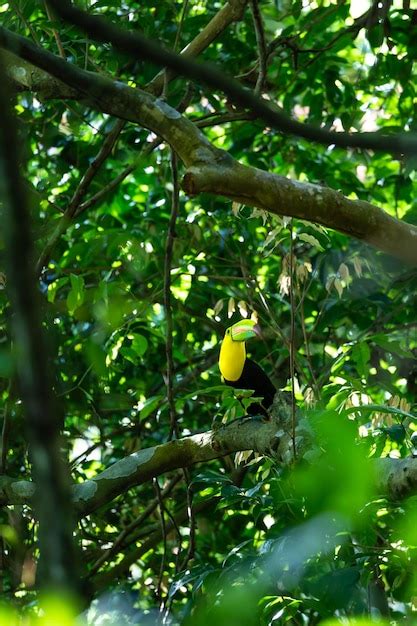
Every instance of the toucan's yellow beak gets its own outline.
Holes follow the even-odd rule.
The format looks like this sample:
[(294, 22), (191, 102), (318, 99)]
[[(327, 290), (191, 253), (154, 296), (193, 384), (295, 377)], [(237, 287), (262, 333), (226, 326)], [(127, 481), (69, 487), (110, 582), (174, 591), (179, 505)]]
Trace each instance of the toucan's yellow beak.
[(243, 319), (230, 327), (230, 334), (232, 341), (243, 342), (256, 336), (261, 337), (261, 330), (258, 324), (252, 320), (248, 319)]

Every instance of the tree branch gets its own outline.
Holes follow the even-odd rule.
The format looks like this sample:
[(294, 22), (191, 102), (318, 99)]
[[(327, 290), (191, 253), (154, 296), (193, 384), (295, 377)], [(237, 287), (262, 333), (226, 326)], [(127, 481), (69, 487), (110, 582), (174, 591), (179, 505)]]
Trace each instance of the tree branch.
[(103, 142), (97, 155), (88, 167), (66, 209), (64, 213), (40, 255), (36, 265), (36, 275), (40, 274), (44, 266), (49, 261), (51, 253), (57, 242), (71, 223), (89, 187), (91, 182), (100, 168), (111, 152), (117, 140), (124, 125), (123, 120), (118, 120)]
[[(225, 6), (220, 10), (204, 28), (181, 52), (181, 56), (188, 58), (197, 57), (232, 23), (241, 19), (248, 0), (229, 0)], [(172, 71), (166, 73), (165, 70), (161, 70), (149, 84), (146, 90), (155, 95), (159, 95), (163, 88), (164, 80), (169, 81), (173, 80), (178, 74)]]
[[(140, 485), (164, 473), (226, 456), (237, 451), (253, 450), (261, 454), (273, 454), (284, 463), (291, 462), (292, 456), (287, 454), (290, 448), (291, 433), (283, 433), (282, 428), (272, 421), (262, 422), (255, 419), (248, 418), (229, 423), (214, 431), (209, 431), (138, 451), (118, 461), (92, 479), (72, 486), (72, 500), (79, 518), (87, 515), (132, 487)], [(374, 460), (376, 486), (378, 493), (383, 493), (396, 500), (417, 492), (417, 458), (394, 459), (388, 458)], [(0, 476), (0, 505), (23, 504), (31, 504), (36, 492), (36, 486), (30, 481), (16, 480), (10, 477)], [(299, 446), (302, 438), (297, 437)]]
[(14, 88), (20, 91), (29, 90), (37, 93), (38, 97), (42, 100), (55, 99), (67, 100), (80, 99), (80, 91), (69, 86), (49, 73), (26, 61), (10, 50), (2, 49), (2, 55), (6, 74), (12, 82)]
[(392, 217), (378, 207), (366, 201), (349, 199), (339, 192), (328, 187), (295, 181), (278, 175), (265, 172), (256, 168), (244, 166), (233, 160), (225, 161), (214, 166), (202, 164), (188, 169), (183, 180), (183, 189), (191, 195), (203, 193), (213, 193), (225, 196), (237, 202), (264, 209), (271, 213), (290, 216), (321, 224), (363, 241), (410, 264), (417, 265), (417, 227)]
[[(233, 422), (215, 431), (210, 431), (176, 440), (136, 452), (120, 460), (99, 474), (95, 478), (73, 486), (72, 497), (76, 511), (80, 517), (87, 515), (132, 487), (142, 484), (163, 473), (225, 456), (241, 450), (254, 450), (260, 453), (270, 452), (277, 442), (275, 436), (278, 427), (271, 422), (263, 423), (256, 420), (249, 419), (242, 421)], [(0, 480), (0, 505), (30, 503), (36, 492), (34, 484), (29, 481), (17, 481), (12, 478), (3, 476)]]
[(359, 239), (406, 262), (417, 265), (417, 228), (390, 216), (381, 209), (367, 202), (350, 200), (340, 193), (329, 188), (295, 181), (251, 167), (241, 165), (226, 152), (213, 146), (196, 126), (165, 102), (145, 92), (81, 69), (35, 46), (31, 42), (0, 27), (0, 47), (5, 45), (19, 50), (19, 54), (30, 62), (60, 78), (69, 85), (80, 90), (89, 104), (95, 109), (138, 123), (162, 137), (172, 146), (188, 169), (183, 181), (183, 188), (189, 195), (206, 192), (224, 196), (253, 207), (258, 207), (280, 215), (288, 215), (321, 224)]
[[(77, 215), (94, 201), (81, 203), (89, 187), (91, 182), (101, 165), (105, 161), (124, 126), (127, 120), (119, 120), (104, 142), (98, 154), (82, 178), (65, 212), (45, 246), (37, 262), (36, 271), (38, 275), (49, 260), (52, 251), (58, 241)], [(63, 83), (36, 67), (21, 60), (17, 65), (18, 57), (9, 52), (5, 52), (8, 56), (8, 74), (17, 86), (34, 89), (34, 84), (38, 84), (40, 89), (37, 93), (45, 99), (52, 97), (57, 97), (58, 93), (65, 99), (74, 97), (75, 93)], [(197, 56), (207, 47), (234, 21), (239, 20), (242, 16), (247, 0), (230, 0), (199, 33), (181, 53), (188, 57)], [(146, 86), (146, 91), (155, 95), (159, 95), (164, 85), (175, 78), (175, 74), (162, 71)], [(44, 0), (49, 19), (51, 18), (48, 0)], [(66, 58), (61, 44), (59, 48), (61, 57)], [(60, 44), (59, 34), (54, 30), (56, 41)], [(114, 180), (113, 187), (124, 178)], [(101, 196), (99, 191), (95, 199)]]
[(19, 142), (13, 117), (9, 109), (7, 84), (0, 64), (0, 77), (4, 80), (0, 96), (0, 199), (3, 205), (2, 222), (4, 229), (4, 245), (8, 279), (7, 283), (12, 309), (11, 321), (14, 339), (13, 354), (15, 359), (18, 382), (23, 403), (34, 478), (43, 487), (34, 494), (35, 509), (39, 523), (39, 538), (43, 586), (67, 588), (75, 592), (78, 586), (73, 538), (72, 512), (69, 495), (69, 472), (61, 457), (59, 432), (61, 421), (53, 396), (46, 339), (43, 330), (33, 265), (33, 247), (31, 234), (30, 215), (20, 174)]
[(277, 107), (272, 107), (268, 101), (247, 90), (237, 81), (211, 65), (199, 62), (180, 55), (163, 47), (159, 41), (151, 40), (140, 33), (119, 28), (100, 16), (85, 12), (75, 7), (67, 0), (50, 0), (58, 15), (67, 21), (78, 26), (96, 41), (109, 42), (117, 49), (134, 57), (155, 63), (171, 69), (178, 74), (222, 91), (232, 102), (241, 107), (247, 107), (268, 125), (283, 133), (298, 136), (308, 140), (329, 145), (333, 144), (344, 148), (348, 147), (384, 151), (393, 154), (415, 154), (417, 150), (417, 137), (415, 133), (408, 133), (385, 135), (370, 132), (358, 133), (334, 132), (294, 120)]

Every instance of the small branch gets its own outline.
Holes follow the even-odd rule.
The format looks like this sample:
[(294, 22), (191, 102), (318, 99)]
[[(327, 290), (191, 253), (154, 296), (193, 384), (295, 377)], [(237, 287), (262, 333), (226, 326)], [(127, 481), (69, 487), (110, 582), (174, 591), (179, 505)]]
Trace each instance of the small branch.
[[(76, 218), (83, 212), (101, 201), (106, 195), (110, 193), (124, 180), (143, 162), (144, 158), (153, 152), (163, 141), (158, 137), (145, 146), (143, 150), (134, 160), (131, 164), (125, 168), (122, 172), (90, 198), (80, 204), (75, 216)], [(231, 113), (221, 114), (214, 119), (202, 120), (197, 120), (193, 123), (199, 128), (212, 127), (210, 126), (237, 121), (243, 121), (253, 119), (248, 113)], [(183, 110), (184, 106), (178, 106), (179, 111)]]
[[(178, 54), (163, 47), (160, 42), (148, 38), (137, 31), (128, 31), (109, 22), (100, 16), (85, 12), (75, 7), (67, 0), (50, 0), (56, 11), (64, 20), (76, 25), (97, 41), (110, 42), (117, 50), (171, 69), (178, 74), (222, 91), (237, 106), (248, 108), (268, 125), (286, 134), (302, 137), (309, 141), (346, 148), (347, 147), (385, 151), (391, 154), (415, 154), (417, 150), (417, 139), (414, 133), (383, 135), (378, 132), (349, 133), (329, 131), (323, 128), (296, 121), (281, 110), (246, 89), (237, 81), (211, 65), (202, 63)], [(10, 38), (10, 32), (0, 28), (0, 42), (3, 46), (6, 37)]]
[[(142, 555), (149, 551), (149, 550), (160, 542), (161, 536), (160, 529), (154, 529), (151, 536), (140, 546), (132, 550), (123, 557), (122, 561), (110, 570), (96, 576), (93, 583), (95, 591), (108, 587), (108, 585), (121, 576), (127, 571), (131, 564), (140, 559)], [(215, 510), (216, 505), (221, 498), (216, 496), (198, 503), (194, 507), (193, 514), (195, 518), (200, 513), (208, 509)], [(167, 521), (167, 531), (170, 532), (175, 529), (179, 528), (180, 525), (187, 520), (188, 515), (187, 508), (183, 508), (180, 512), (176, 513), (175, 518), (172, 518)], [(247, 467), (230, 470), (231, 483), (240, 487), (247, 472)]]
[[(118, 82), (114, 82), (103, 76), (84, 71), (43, 50), (37, 48), (25, 39), (11, 33), (0, 27), (0, 45), (12, 46), (19, 51), (19, 55), (47, 70), (83, 93), (92, 106), (110, 114), (139, 123), (165, 139), (171, 145), (188, 169), (182, 187), (191, 195), (206, 192), (224, 196), (250, 206), (255, 206), (280, 215), (287, 215), (318, 223), (362, 240), (409, 263), (417, 264), (417, 228), (392, 217), (377, 207), (367, 202), (350, 200), (338, 192), (326, 187), (302, 183), (239, 164), (227, 153), (214, 147), (195, 125), (167, 104), (138, 89), (132, 89)], [(417, 140), (408, 135), (404, 138), (394, 136), (386, 138), (391, 147), (396, 145), (405, 151), (417, 149)], [(368, 134), (355, 133), (353, 137), (364, 138)], [(376, 134), (372, 140), (380, 140), (383, 135)]]
[(261, 93), (266, 78), (267, 64), (267, 48), (265, 39), (265, 35), (261, 12), (259, 6), (259, 0), (251, 0), (252, 13), (255, 30), (258, 52), (258, 64), (259, 68), (258, 75), (254, 91), (257, 94)]
[(38, 37), (30, 22), (26, 19), (19, 6), (19, 0), (11, 0), (10, 3), (17, 15), (20, 19), (25, 27), (30, 33), (32, 37), (34, 42), (39, 46), (41, 45)]
[(113, 149), (125, 125), (124, 120), (117, 120), (114, 126), (105, 139), (97, 155), (91, 163), (80, 182), (70, 202), (66, 212), (68, 216), (72, 218), (75, 214), (88, 188), (102, 165)]
[(52, 252), (57, 242), (72, 222), (73, 218), (76, 213), (87, 190), (100, 168), (111, 152), (125, 124), (124, 120), (118, 120), (111, 131), (107, 136), (100, 149), (97, 155), (86, 171), (70, 201), (68, 206), (38, 259), (36, 266), (36, 272), (39, 276), (43, 268), (48, 262)]
[[(66, 56), (59, 33), (58, 32), (55, 28), (52, 29), (59, 53), (60, 56), (64, 59), (66, 59)], [(54, 20), (54, 17), (50, 9), (48, 2), (48, 0), (44, 0), (45, 8), (48, 17), (51, 22), (55, 21)]]
[(289, 355), (290, 367), (291, 389), (291, 413), (292, 435), (292, 442), (294, 461), (296, 458), (296, 413), (295, 390), (295, 322), (294, 273), (294, 253), (293, 230), (293, 224), (291, 219), (289, 227), (290, 239), (289, 265), (290, 281), (290, 346)]
[(164, 505), (160, 487), (156, 476), (153, 480), (154, 486), (159, 508), (161, 524), (161, 531), (163, 542), (163, 553), (161, 561), (156, 592), (157, 597), (159, 600), (161, 606), (161, 610), (163, 610), (163, 601), (161, 595), (162, 580), (165, 568), (165, 564), (167, 555), (167, 531), (164, 513), (165, 513)]
[[(188, 58), (198, 57), (223, 31), (232, 23), (241, 19), (248, 0), (229, 0), (229, 2), (225, 5), (186, 47), (181, 51), (181, 55)], [(167, 81), (173, 80), (178, 74), (174, 71), (161, 70), (148, 86), (148, 90), (155, 95), (159, 95), (162, 91), (166, 73)]]
[[(106, 550), (96, 561), (89, 570), (88, 577), (94, 576), (104, 563), (110, 559), (113, 555), (117, 553), (119, 547), (125, 544), (127, 538), (154, 512), (158, 505), (158, 500), (156, 497), (144, 510), (139, 516), (123, 529), (114, 542), (111, 547)], [(173, 479), (171, 479), (161, 492), (160, 496), (162, 500), (166, 498), (181, 479), (181, 474), (177, 474)]]
[(173, 350), (173, 326), (171, 296), (171, 268), (176, 225), (179, 209), (179, 193), (178, 170), (177, 159), (174, 151), (171, 152), (171, 165), (173, 189), (172, 193), (171, 212), (167, 235), (165, 251), (164, 274), (164, 300), (166, 323), (166, 345), (167, 375), (166, 384), (170, 418), (170, 426), (169, 438), (170, 440), (174, 435), (177, 439), (179, 435), (176, 417), (175, 401), (173, 391), (173, 377), (174, 373)]
[(0, 455), (0, 474), (5, 474), (7, 465), (8, 444), (10, 429), (10, 407), (12, 391), (13, 387), (13, 379), (10, 379), (7, 392), (8, 395), (4, 405), (3, 416), (3, 421), (1, 438)]
[[(153, 532), (143, 544), (127, 553), (119, 563), (109, 570), (97, 575), (92, 583), (95, 592), (107, 588), (116, 580), (124, 575), (131, 565), (139, 560), (146, 553), (160, 543), (161, 539), (161, 530), (159, 529)], [(169, 533), (187, 520), (187, 511), (185, 507), (180, 513), (176, 515), (174, 519), (168, 519), (166, 523), (166, 532)], [(195, 515), (210, 508), (214, 508), (220, 497), (214, 497), (199, 503), (195, 506)]]

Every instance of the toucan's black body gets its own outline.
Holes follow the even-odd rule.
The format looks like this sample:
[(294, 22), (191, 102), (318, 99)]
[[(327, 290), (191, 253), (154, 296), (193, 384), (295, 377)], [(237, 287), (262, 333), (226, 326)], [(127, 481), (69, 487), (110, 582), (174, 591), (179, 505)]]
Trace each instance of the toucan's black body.
[(254, 361), (246, 357), (241, 377), (236, 381), (223, 380), (228, 385), (240, 389), (247, 389), (254, 390), (253, 396), (262, 398), (262, 403), (253, 403), (248, 407), (247, 412), (250, 415), (257, 415), (261, 414), (267, 416), (267, 410), (272, 403), (276, 392), (276, 388), (262, 368)]

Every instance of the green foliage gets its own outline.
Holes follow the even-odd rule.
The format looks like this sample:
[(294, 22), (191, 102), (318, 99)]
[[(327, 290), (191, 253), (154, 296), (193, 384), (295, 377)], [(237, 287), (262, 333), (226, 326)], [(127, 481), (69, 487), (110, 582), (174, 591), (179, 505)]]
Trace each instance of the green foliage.
[[(411, 453), (417, 403), (417, 272), (347, 236), (306, 222), (272, 217), (214, 196), (187, 197), (181, 193), (170, 274), (173, 327), (173, 404), (180, 437), (210, 429), (213, 422), (242, 417), (251, 399), (222, 386), (216, 362), (223, 329), (245, 314), (257, 312), (265, 340), (248, 345), (249, 352), (271, 375), (278, 388), (290, 389), (288, 342), (292, 326), (289, 292), (290, 253), (294, 254), (296, 404), (311, 427), (316, 447), (293, 467), (278, 467), (272, 458), (248, 457), (241, 467), (228, 457), (194, 469), (175, 484), (161, 507), (158, 487), (150, 482), (131, 489), (79, 522), (77, 539), (88, 582), (94, 595), (115, 598), (115, 623), (155, 624), (164, 611), (171, 624), (306, 624), (367, 626), (375, 612), (393, 623), (414, 622), (417, 551), (415, 497), (402, 504), (390, 502), (375, 492), (372, 460), (378, 457), (405, 457)], [(65, 410), (64, 445), (76, 483), (86, 481), (129, 453), (168, 441), (171, 421), (166, 384), (167, 314), (164, 301), (164, 269), (172, 190), (169, 149), (164, 143), (147, 153), (152, 136), (144, 129), (127, 123), (103, 166), (97, 170), (83, 202), (108, 189), (99, 201), (79, 212), (56, 244), (40, 278), (43, 317), (53, 356), (54, 392)], [(267, 1), (259, 3), (270, 51), (266, 87), (270, 98), (299, 120), (345, 131), (415, 129), (415, 12), (394, 1), (386, 18), (354, 27), (359, 3)], [(190, 87), (187, 115), (194, 120), (213, 120), (203, 131), (210, 141), (247, 165), (341, 190), (344, 195), (378, 204), (391, 215), (416, 223), (415, 168), (412, 160), (316, 145), (266, 129), (256, 120), (219, 123), (215, 115), (230, 112), (223, 95), (179, 78), (167, 85), (167, 101), (176, 107)], [(77, 101), (39, 100), (23, 92), (16, 101), (38, 255), (45, 249), (84, 174), (116, 121)], [(187, 3), (102, 0), (84, 5), (116, 23), (139, 29), (164, 43), (181, 49), (200, 32), (220, 8), (220, 3), (191, 1)], [(23, 616), (33, 602), (34, 563), (37, 559), (37, 531), (30, 507), (15, 507), (4, 513), (0, 529), (7, 567), (3, 573), (3, 595)], [(31, 476), (20, 398), (13, 379), (13, 358), (7, 326), (11, 313), (0, 273), (0, 367), (1, 399), (8, 424), (6, 473), (16, 479)], [(68, 61), (143, 88), (159, 69), (92, 42), (72, 26), (57, 24)], [(257, 46), (250, 10), (231, 26), (203, 54), (252, 90), (256, 82)], [(18, 0), (0, 6), (3, 24), (56, 53), (56, 39), (41, 2)], [(51, 608), (33, 624), (72, 624), (73, 613), (61, 605)], [(85, 620), (93, 625), (100, 623), (107, 610), (93, 607)], [(382, 589), (385, 602), (376, 607), (369, 601), (375, 589)], [(16, 614), (5, 610), (0, 625), (19, 623)], [(118, 185), (107, 187), (133, 163), (132, 171)], [(174, 473), (157, 479), (162, 491)], [(117, 545), (98, 566), (97, 562), (119, 537)]]

